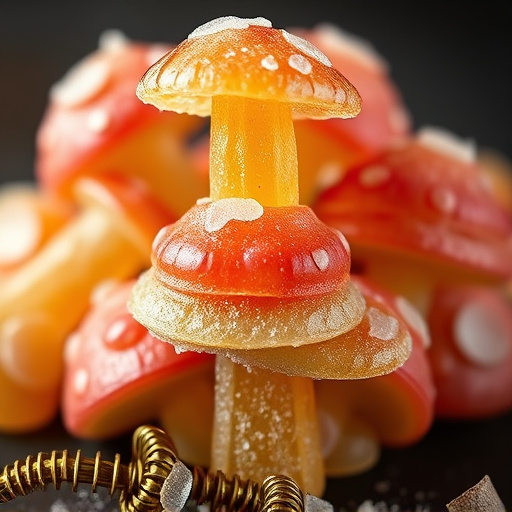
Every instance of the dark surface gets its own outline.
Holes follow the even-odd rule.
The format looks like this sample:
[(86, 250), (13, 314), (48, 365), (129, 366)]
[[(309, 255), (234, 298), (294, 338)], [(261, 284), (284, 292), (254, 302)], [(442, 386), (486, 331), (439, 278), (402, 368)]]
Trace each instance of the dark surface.
[[(339, 479), (329, 479), (324, 497), (334, 504), (335, 512), (354, 511), (366, 500), (386, 503), (388, 507), (399, 505), (401, 511), (412, 511), (446, 512), (446, 504), (479, 481), (485, 474), (489, 475), (497, 491), (508, 510), (512, 510), (512, 413), (498, 418), (472, 422), (438, 422), (420, 443), (404, 449), (385, 449), (378, 464), (371, 470), (356, 476)], [(85, 457), (94, 457), (98, 450), (102, 451), (103, 460), (113, 460), (115, 453), (121, 453), (123, 464), (130, 461), (131, 434), (105, 442), (89, 442), (77, 440), (67, 435), (60, 423), (55, 424), (40, 432), (29, 435), (15, 436), (0, 436), (0, 467), (11, 464), (17, 459), (24, 459), (30, 454), (67, 449), (72, 453), (80, 448)], [(19, 498), (9, 503), (0, 505), (0, 510), (30, 510), (34, 503), (42, 510), (50, 510), (50, 504), (60, 497), (72, 503), (75, 499), (85, 507), (84, 500), (64, 488), (64, 492), (56, 493), (51, 485), (46, 493), (37, 492), (28, 498)]]
[[(310, 5), (272, 1), (245, 2), (229, 1), (188, 2), (182, 5), (172, 0), (62, 1), (1, 0), (0, 5), (0, 182), (33, 178), (34, 137), (45, 106), (49, 87), (63, 75), (69, 67), (96, 48), (99, 35), (104, 29), (119, 28), (132, 38), (178, 42), (199, 25), (221, 15), (264, 16), (271, 20), (275, 27), (310, 26), (323, 21), (330, 21), (351, 32), (368, 39), (389, 62), (392, 75), (400, 89), (418, 127), (428, 124), (446, 128), (463, 137), (472, 138), (480, 145), (495, 148), (512, 158), (512, 132), (510, 125), (512, 110), (512, 3), (506, 0), (471, 3), (434, 0), (420, 1), (345, 0), (338, 2), (317, 0)], [(421, 443), (404, 450), (385, 450), (377, 467), (361, 476), (329, 481), (326, 496), (339, 509), (351, 510), (366, 499), (400, 502), (404, 510), (416, 510), (414, 504), (423, 502), (433, 512), (445, 510), (445, 504), (488, 474), (508, 509), (512, 511), (512, 413), (499, 418), (476, 422), (438, 423)], [(129, 455), (130, 436), (106, 443), (84, 443), (68, 437), (58, 422), (46, 430), (27, 436), (0, 436), (0, 462), (2, 466), (28, 454), (56, 449), (81, 447), (91, 457), (100, 448), (107, 457), (120, 450), (126, 461)], [(49, 509), (38, 495), (36, 503)], [(15, 506), (26, 506), (20, 498)]]

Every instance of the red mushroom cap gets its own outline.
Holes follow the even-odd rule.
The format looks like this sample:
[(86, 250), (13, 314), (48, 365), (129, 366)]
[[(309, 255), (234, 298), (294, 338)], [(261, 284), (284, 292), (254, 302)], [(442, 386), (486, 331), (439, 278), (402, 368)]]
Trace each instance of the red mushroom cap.
[(292, 207), (263, 207), (253, 199), (232, 198), (196, 205), (177, 222), (163, 229), (156, 240), (152, 259), (156, 277), (168, 287), (182, 291), (202, 294), (241, 295), (279, 297), (299, 297), (333, 292), (341, 287), (349, 280), (350, 254), (348, 246), (342, 234), (320, 222), (310, 208), (304, 206)]
[[(378, 258), (383, 253), (404, 257), (435, 269), (448, 268), (454, 277), (461, 274), (478, 279), (497, 281), (512, 276), (512, 217), (497, 201), (486, 185), (472, 155), (460, 152), (463, 146), (455, 146), (446, 134), (432, 130), (424, 132), (402, 145), (390, 149), (366, 163), (349, 169), (341, 182), (322, 193), (313, 208), (322, 221), (341, 230), (347, 237), (352, 249), (354, 260), (363, 264), (369, 257)], [(460, 150), (456, 156), (453, 149)]]
[(75, 65), (61, 81), (54, 85), (50, 92), (50, 100), (37, 134), (36, 177), (43, 188), (67, 197), (71, 196), (73, 184), (78, 176), (98, 174), (116, 168), (145, 180), (165, 199), (169, 198), (168, 182), (172, 177), (172, 163), (176, 163), (176, 144), (201, 126), (203, 122), (200, 118), (175, 114), (163, 116), (156, 110), (141, 103), (135, 93), (140, 76), (160, 57), (170, 49), (171, 45), (131, 41), (119, 34), (108, 33), (100, 41), (100, 48)]
[[(195, 352), (177, 353), (172, 345), (153, 338), (144, 327), (135, 321), (125, 307), (134, 282), (130, 281), (112, 283), (96, 295), (90, 309), (75, 332), (68, 339), (65, 354), (65, 376), (63, 388), (62, 411), (64, 424), (71, 434), (83, 438), (104, 439), (126, 432), (145, 421), (155, 421), (166, 415), (166, 409), (172, 409), (173, 400), (179, 402), (181, 395), (186, 393), (207, 374), (211, 384), (211, 393), (201, 399), (202, 405), (209, 404), (213, 411), (213, 357)], [(204, 413), (205, 439), (209, 440), (211, 434), (206, 407)], [(171, 430), (173, 421), (178, 425), (188, 420), (178, 417), (170, 422)]]
[(307, 205), (319, 191), (341, 179), (345, 169), (368, 159), (397, 140), (410, 135), (412, 125), (410, 114), (403, 101), (401, 93), (391, 77), (388, 64), (368, 42), (348, 33), (333, 25), (325, 23), (309, 29), (293, 29), (292, 33), (299, 35), (319, 48), (356, 88), (361, 96), (363, 107), (359, 115), (352, 119), (342, 120), (333, 118), (320, 122), (312, 120), (305, 120), (295, 123), (301, 179), (300, 187), (302, 202)]
[(467, 286), (454, 287), (442, 286), (434, 291), (427, 318), (432, 338), (432, 345), (428, 353), (435, 383), (437, 388), (436, 411), (437, 416), (448, 418), (482, 418), (502, 413), (512, 408), (512, 302), (501, 290), (487, 287)]

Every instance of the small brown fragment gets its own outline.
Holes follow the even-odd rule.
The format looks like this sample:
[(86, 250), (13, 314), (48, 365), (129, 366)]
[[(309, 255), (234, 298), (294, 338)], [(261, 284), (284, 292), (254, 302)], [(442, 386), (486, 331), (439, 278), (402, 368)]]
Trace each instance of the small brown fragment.
[(505, 508), (494, 487), (488, 475), (485, 475), (477, 484), (466, 491), (446, 505), (449, 512), (505, 512)]

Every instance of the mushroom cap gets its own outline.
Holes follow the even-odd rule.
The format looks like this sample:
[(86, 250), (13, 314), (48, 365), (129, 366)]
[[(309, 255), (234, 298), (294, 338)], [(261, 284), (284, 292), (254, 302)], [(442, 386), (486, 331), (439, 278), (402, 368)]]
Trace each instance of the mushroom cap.
[(380, 252), (406, 257), (438, 270), (449, 268), (454, 277), (462, 273), (478, 278), (496, 281), (512, 275), (512, 218), (488, 189), (471, 152), (451, 135), (439, 130), (429, 129), (403, 144), (391, 148), (367, 162), (350, 168), (341, 181), (323, 192), (312, 207), (322, 221), (341, 230), (346, 236), (352, 248), (354, 260), (375, 257)]
[[(97, 174), (114, 167), (148, 180), (156, 180), (154, 167), (161, 168), (155, 163), (159, 157), (166, 162), (172, 162), (170, 140), (183, 139), (204, 124), (202, 119), (191, 116), (161, 116), (158, 111), (141, 103), (136, 96), (135, 91), (138, 81), (147, 68), (170, 49), (173, 45), (132, 41), (116, 31), (110, 31), (102, 36), (99, 48), (73, 66), (63, 78), (52, 87), (42, 121), (37, 131), (35, 173), (39, 183), (45, 189), (67, 197), (71, 196), (73, 183), (79, 176)], [(167, 144), (161, 140), (167, 138)]]
[(502, 413), (512, 408), (512, 302), (500, 289), (478, 286), (440, 286), (434, 291), (427, 319), (432, 338), (432, 345), (428, 354), (437, 391), (436, 406), (436, 416), (448, 418), (483, 418)]
[[(348, 33), (336, 26), (328, 23), (322, 23), (310, 29), (291, 29), (292, 33), (302, 37), (318, 47), (357, 89), (362, 99), (363, 107), (360, 113), (355, 118), (345, 120), (331, 119), (320, 122), (306, 119), (296, 123), (295, 128), (301, 173), (314, 173), (315, 184), (301, 183), (301, 193), (305, 195), (304, 186), (315, 186), (317, 191), (341, 177), (346, 168), (369, 158), (395, 141), (410, 135), (412, 126), (411, 115), (396, 84), (392, 79), (388, 64), (367, 41)], [(318, 143), (323, 148), (318, 151)]]
[(205, 347), (218, 347), (242, 349), (315, 343), (351, 329), (360, 322), (364, 309), (364, 299), (350, 281), (349, 269), (350, 261), (349, 249), (342, 235), (321, 223), (308, 207), (263, 207), (253, 199), (230, 198), (196, 205), (176, 223), (163, 229), (155, 239), (151, 269), (140, 277), (129, 304), (130, 310), (155, 336), (178, 345), (192, 344), (194, 350), (201, 350)]
[(357, 115), (361, 107), (360, 98), (356, 90), (344, 76), (334, 68), (327, 57), (309, 42), (284, 30), (273, 29), (269, 21), (263, 18), (245, 19), (229, 16), (212, 20), (193, 31), (190, 36), (152, 66), (143, 76), (137, 88), (137, 94), (143, 102), (152, 104), (160, 109), (206, 116), (211, 115), (211, 97), (218, 95), (232, 95), (267, 101), (277, 101), (289, 103), (295, 117), (327, 118), (332, 117), (348, 118)]
[(154, 238), (162, 227), (175, 220), (175, 214), (166, 207), (142, 181), (123, 173), (110, 172), (100, 175), (80, 178), (74, 185), (74, 194), (78, 203), (84, 208), (91, 206), (104, 209), (108, 215), (113, 215), (118, 219), (120, 228), (125, 230), (126, 235), (131, 238), (140, 249), (142, 255), (148, 260)]
[(427, 433), (433, 422), (435, 390), (427, 356), (428, 336), (426, 326), (419, 312), (404, 298), (390, 293), (366, 279), (354, 277), (354, 281), (364, 290), (365, 297), (370, 296), (392, 308), (397, 319), (406, 325), (412, 339), (412, 351), (404, 364), (387, 374), (369, 378), (346, 380), (321, 379), (315, 381), (316, 396), (319, 418), (324, 427), (324, 444), (327, 476), (339, 476), (352, 474), (371, 468), (378, 459), (380, 446), (403, 447), (417, 442)]
[(211, 375), (212, 387), (211, 399), (213, 403), (213, 356), (189, 352), (178, 354), (173, 346), (152, 337), (144, 327), (135, 321), (126, 308), (126, 303), (135, 280), (111, 283), (96, 293), (90, 308), (78, 327), (68, 339), (65, 351), (65, 372), (63, 388), (62, 411), (64, 424), (70, 433), (81, 438), (105, 439), (128, 431), (145, 421), (158, 420), (167, 403), (172, 402), (175, 395), (184, 393), (202, 373), (206, 372)]
[(152, 258), (156, 278), (168, 287), (179, 291), (203, 294), (238, 295), (278, 297), (302, 297), (331, 293), (343, 286), (349, 280), (350, 260), (350, 250), (342, 234), (320, 222), (311, 209), (305, 206), (275, 207), (263, 207), (254, 199), (230, 198), (197, 204), (176, 222), (162, 229), (155, 240)]
[(369, 284), (360, 277), (352, 276), (352, 282), (361, 292), (365, 300), (366, 306), (365, 312), (360, 322), (354, 328), (340, 335), (322, 342), (295, 347), (291, 346), (251, 350), (227, 350), (218, 347), (211, 352), (228, 357), (236, 363), (251, 367), (259, 367), (293, 376), (301, 376), (316, 379), (360, 379), (373, 377), (389, 373), (403, 365), (411, 353), (412, 345), (410, 330), (397, 309), (396, 299), (393, 295), (382, 292), (380, 288)]

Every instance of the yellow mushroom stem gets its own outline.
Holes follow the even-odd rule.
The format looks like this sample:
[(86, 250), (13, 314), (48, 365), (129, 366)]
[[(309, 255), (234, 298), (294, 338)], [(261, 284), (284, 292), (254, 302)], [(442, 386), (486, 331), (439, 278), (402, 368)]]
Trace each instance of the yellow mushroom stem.
[[(325, 475), (320, 443), (319, 429), (316, 417), (313, 379), (299, 377), (292, 377), (262, 369), (248, 369), (222, 356), (217, 356), (214, 423), (213, 432), (212, 468), (223, 470), (228, 475), (238, 474), (243, 478), (263, 479), (270, 473), (282, 473), (294, 478), (305, 492), (319, 496), (324, 492)], [(293, 127), (291, 105), (270, 101), (266, 102), (234, 96), (219, 96), (212, 99), (211, 137), (210, 161), (211, 199), (216, 200), (233, 197), (253, 198), (265, 206), (288, 206), (298, 204), (298, 170), (295, 135)]]
[(291, 106), (285, 103), (272, 101), (263, 101), (233, 96), (214, 96), (212, 100), (210, 161), (210, 198), (214, 200), (234, 197), (255, 199), (264, 206), (288, 206), (297, 205), (299, 200), (297, 152)]

